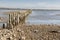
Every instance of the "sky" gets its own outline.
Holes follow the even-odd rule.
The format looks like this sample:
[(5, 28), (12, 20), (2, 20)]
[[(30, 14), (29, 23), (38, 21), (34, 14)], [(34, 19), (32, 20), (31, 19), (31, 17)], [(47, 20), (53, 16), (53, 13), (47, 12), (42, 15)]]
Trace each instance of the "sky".
[(13, 8), (30, 8), (35, 9), (33, 8), (38, 9), (60, 9), (60, 0), (0, 0), (0, 7), (4, 7)]

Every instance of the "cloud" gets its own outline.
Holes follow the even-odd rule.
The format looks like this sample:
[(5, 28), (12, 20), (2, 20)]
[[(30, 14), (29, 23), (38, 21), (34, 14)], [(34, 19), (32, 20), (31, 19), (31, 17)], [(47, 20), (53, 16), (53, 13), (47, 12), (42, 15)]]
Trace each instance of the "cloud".
[(0, 2), (0, 7), (4, 7), (15, 8), (39, 8), (37, 9), (41, 8), (45, 8), (49, 9), (47, 8), (52, 9), (60, 9), (60, 4), (58, 3), (52, 3), (54, 4), (47, 2), (39, 2), (33, 3), (35, 2), (29, 3), (31, 2), (27, 3), (29, 2), (24, 3), (20, 2), (22, 3), (16, 2), (17, 3), (11, 2), (13, 3), (7, 2), (9, 3), (4, 3)]
[(40, 2), (36, 3), (22, 3), (22, 6), (20, 3), (19, 7), (24, 8), (44, 8), (55, 9), (60, 9), (60, 4), (58, 3), (53, 3), (53, 4), (45, 2)]

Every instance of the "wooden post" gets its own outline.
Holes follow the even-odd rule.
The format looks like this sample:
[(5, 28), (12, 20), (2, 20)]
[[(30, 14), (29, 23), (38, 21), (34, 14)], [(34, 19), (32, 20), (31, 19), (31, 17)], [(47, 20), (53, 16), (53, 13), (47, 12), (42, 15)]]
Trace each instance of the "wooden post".
[(11, 21), (10, 17), (10, 13), (9, 16), (9, 22), (8, 23), (10, 28), (10, 21), (11, 23), (10, 19)]
[(19, 14), (17, 14), (17, 19), (19, 25)]
[(18, 25), (18, 15), (17, 14), (19, 13), (15, 13), (15, 26)]
[(9, 29), (10, 27), (10, 13), (9, 15), (9, 19), (7, 23), (7, 27), (5, 27)]
[(8, 28), (13, 28), (12, 22), (11, 19), (11, 15), (13, 14), (9, 14), (9, 17)]

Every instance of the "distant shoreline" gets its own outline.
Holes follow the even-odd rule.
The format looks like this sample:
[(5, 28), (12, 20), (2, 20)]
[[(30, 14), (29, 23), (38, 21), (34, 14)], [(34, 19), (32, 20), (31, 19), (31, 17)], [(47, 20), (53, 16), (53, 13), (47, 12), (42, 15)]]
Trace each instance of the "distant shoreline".
[[(60, 11), (60, 9), (30, 9), (33, 11)], [(0, 8), (0, 10), (28, 10), (28, 7), (27, 9), (25, 8), (26, 9), (22, 8)]]

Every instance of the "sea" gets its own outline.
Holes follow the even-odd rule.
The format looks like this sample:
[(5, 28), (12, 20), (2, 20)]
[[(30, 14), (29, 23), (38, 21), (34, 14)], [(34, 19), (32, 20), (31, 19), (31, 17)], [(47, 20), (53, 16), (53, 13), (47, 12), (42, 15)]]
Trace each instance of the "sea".
[[(46, 10), (32, 10), (32, 12), (26, 19), (26, 23), (29, 24), (60, 24), (60, 10), (48, 10), (50, 11)], [(4, 17), (6, 19), (7, 18), (8, 20), (8, 15), (5, 15), (4, 12), (13, 11), (11, 10), (0, 10), (0, 17)], [(2, 26), (2, 24), (4, 23), (0, 22), (0, 26)]]
[(32, 11), (32, 13), (28, 16), (27, 21), (29, 24), (60, 24), (60, 10), (42, 10), (38, 11)]

